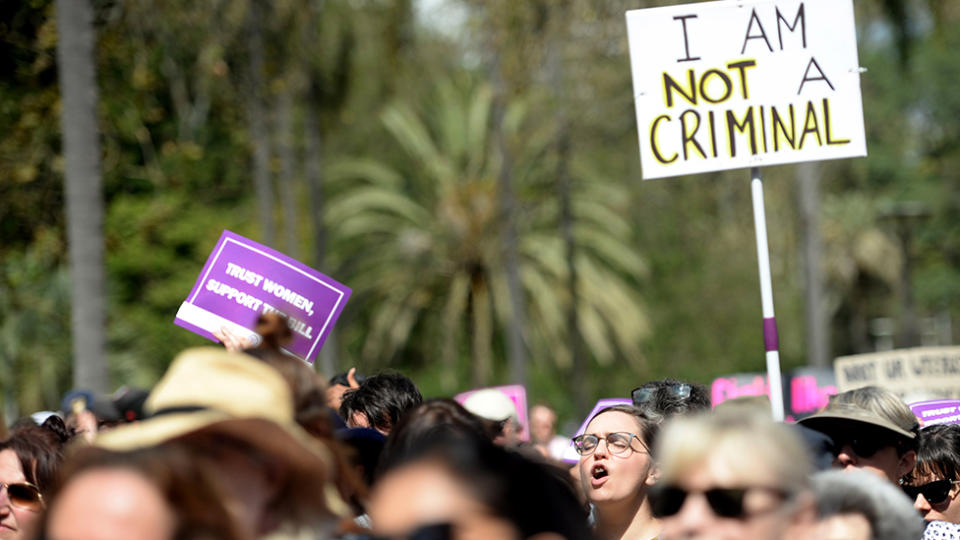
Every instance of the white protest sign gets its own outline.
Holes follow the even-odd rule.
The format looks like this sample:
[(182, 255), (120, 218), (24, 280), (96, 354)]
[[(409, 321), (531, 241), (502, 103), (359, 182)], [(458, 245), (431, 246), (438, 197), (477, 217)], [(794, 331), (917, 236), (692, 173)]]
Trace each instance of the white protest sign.
[(925, 347), (839, 357), (833, 362), (839, 392), (869, 385), (879, 386), (904, 396), (923, 394), (940, 398), (960, 398), (960, 347)]
[(728, 0), (628, 11), (626, 15), (643, 177), (649, 179), (712, 171), (866, 155), (859, 71), (852, 0)]

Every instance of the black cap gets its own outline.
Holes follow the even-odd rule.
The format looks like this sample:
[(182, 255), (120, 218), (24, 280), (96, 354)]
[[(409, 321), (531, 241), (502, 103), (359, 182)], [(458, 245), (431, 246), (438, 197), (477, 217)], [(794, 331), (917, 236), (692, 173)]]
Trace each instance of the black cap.
[(144, 415), (143, 407), (146, 400), (149, 395), (148, 391), (140, 388), (132, 387), (122, 387), (113, 394), (113, 403), (118, 412), (121, 421), (126, 422), (131, 422), (143, 419)]

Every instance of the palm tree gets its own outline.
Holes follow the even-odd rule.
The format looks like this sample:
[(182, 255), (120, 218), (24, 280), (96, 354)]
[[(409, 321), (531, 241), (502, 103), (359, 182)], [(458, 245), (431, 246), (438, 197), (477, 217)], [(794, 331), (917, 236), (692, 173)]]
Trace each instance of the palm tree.
[(870, 342), (868, 326), (870, 318), (890, 312), (891, 307), (886, 301), (900, 284), (903, 253), (895, 240), (880, 227), (876, 203), (867, 195), (860, 193), (848, 193), (827, 198), (824, 202), (824, 258), (829, 314), (840, 322), (846, 322), (847, 336), (839, 335), (847, 345), (841, 345), (841, 352), (870, 352), (874, 349)]
[[(438, 83), (430, 112), (418, 114), (409, 104), (394, 103), (381, 114), (385, 127), (404, 151), (404, 160), (397, 168), (373, 159), (343, 161), (331, 167), (330, 179), (341, 184), (342, 192), (330, 202), (327, 220), (345, 266), (343, 272), (359, 299), (373, 306), (361, 353), (365, 365), (387, 362), (408, 345), (413, 336), (421, 336), (443, 361), (445, 389), (454, 387), (456, 361), (462, 348), (469, 351), (475, 385), (491, 382), (495, 346), (510, 320), (509, 294), (504, 267), (498, 195), (499, 156), (492, 133), (492, 90), (486, 85), (459, 87), (450, 80)], [(577, 176), (573, 207), (580, 300), (579, 320), (588, 354), (603, 364), (622, 358), (637, 367), (642, 361), (641, 342), (649, 327), (635, 285), (646, 269), (643, 260), (631, 250), (631, 228), (619, 209), (628, 200), (623, 187), (593, 175), (583, 163), (573, 162), (571, 173)], [(508, 102), (502, 126), (513, 161), (513, 182), (518, 195), (517, 227), (520, 274), (529, 322), (524, 334), (532, 359), (568, 368), (572, 357), (567, 347), (565, 307), (569, 302), (564, 241), (559, 229), (560, 208), (550, 189), (553, 132), (533, 122), (526, 101)]]

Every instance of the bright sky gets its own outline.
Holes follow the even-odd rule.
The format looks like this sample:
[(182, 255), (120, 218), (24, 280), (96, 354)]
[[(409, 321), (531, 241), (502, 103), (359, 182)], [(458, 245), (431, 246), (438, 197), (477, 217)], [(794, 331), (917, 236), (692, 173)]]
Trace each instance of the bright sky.
[(415, 13), (418, 23), (432, 30), (451, 37), (459, 35), (467, 16), (467, 9), (461, 4), (455, 0), (416, 0), (414, 4)]

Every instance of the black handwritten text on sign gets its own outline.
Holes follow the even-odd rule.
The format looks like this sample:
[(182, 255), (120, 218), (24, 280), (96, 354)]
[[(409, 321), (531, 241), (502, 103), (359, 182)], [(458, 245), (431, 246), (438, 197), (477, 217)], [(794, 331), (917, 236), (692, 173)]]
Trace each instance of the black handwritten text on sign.
[(739, 2), (711, 2), (628, 11), (627, 20), (643, 176), (647, 179), (739, 168), (866, 155), (852, 0), (758, 0)]

